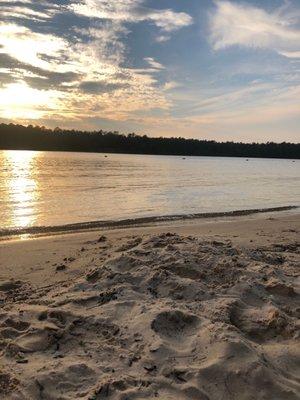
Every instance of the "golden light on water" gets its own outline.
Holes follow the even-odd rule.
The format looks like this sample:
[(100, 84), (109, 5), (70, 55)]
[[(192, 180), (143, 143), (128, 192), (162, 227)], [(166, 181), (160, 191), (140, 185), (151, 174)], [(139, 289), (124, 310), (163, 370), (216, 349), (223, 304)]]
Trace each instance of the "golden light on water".
[(36, 175), (36, 163), (41, 154), (42, 153), (31, 151), (6, 151), (4, 154), (4, 163), (6, 166), (5, 185), (6, 189), (4, 192), (4, 201), (10, 204), (11, 226), (23, 228), (34, 225), (36, 219), (34, 209), (34, 205), (39, 193), (38, 186), (38, 182), (35, 177)]

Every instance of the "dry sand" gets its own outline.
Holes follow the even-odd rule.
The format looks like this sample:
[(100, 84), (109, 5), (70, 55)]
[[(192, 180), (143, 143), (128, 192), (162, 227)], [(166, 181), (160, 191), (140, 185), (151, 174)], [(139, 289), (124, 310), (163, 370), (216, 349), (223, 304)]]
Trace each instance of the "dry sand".
[(93, 232), (36, 239), (0, 242), (0, 399), (80, 399), (251, 400), (297, 400), (300, 395), (300, 359), (298, 315), (299, 311), (299, 242), (300, 214), (283, 213), (279, 214), (262, 214), (257, 216), (169, 224), (103, 232)]

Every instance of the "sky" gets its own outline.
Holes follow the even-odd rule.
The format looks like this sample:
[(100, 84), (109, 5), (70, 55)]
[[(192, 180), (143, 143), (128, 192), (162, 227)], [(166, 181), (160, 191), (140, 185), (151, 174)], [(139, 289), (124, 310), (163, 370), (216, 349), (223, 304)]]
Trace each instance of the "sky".
[(300, 142), (300, 0), (88, 0), (0, 0), (0, 122), (8, 122), (90, 130), (115, 130), (125, 133), (133, 132), (153, 136), (176, 136), (225, 141), (230, 140), (248, 142), (285, 141)]

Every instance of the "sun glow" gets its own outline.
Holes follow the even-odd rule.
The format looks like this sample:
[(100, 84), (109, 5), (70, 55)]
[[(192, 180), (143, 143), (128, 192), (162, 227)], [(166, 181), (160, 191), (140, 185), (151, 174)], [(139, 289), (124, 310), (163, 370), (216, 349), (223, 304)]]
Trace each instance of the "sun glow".
[(20, 119), (24, 118), (33, 119), (37, 119), (43, 117), (47, 112), (58, 108), (58, 93), (52, 90), (44, 91), (31, 88), (24, 83), (14, 83), (1, 90), (0, 107), (1, 116), (5, 118), (14, 119)]

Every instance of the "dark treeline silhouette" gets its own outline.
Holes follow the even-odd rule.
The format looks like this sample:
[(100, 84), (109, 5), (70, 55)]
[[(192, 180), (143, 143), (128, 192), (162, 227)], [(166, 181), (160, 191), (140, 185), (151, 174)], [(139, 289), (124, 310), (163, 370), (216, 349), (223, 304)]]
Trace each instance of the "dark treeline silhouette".
[(249, 143), (219, 142), (203, 140), (189, 139), (178, 137), (167, 138), (161, 137), (157, 138), (132, 134), (124, 135), (117, 132), (107, 132), (101, 131), (88, 132), (73, 130), (67, 130), (56, 128), (53, 130), (42, 127), (30, 125), (26, 127), (21, 125), (11, 124), (0, 124), (0, 149), (64, 151), (97, 152), (129, 153), (146, 154), (171, 155), (216, 156), (249, 157), (276, 158), (287, 158), (300, 159), (300, 144), (286, 143), (277, 143), (269, 142), (264, 144), (256, 143)]

